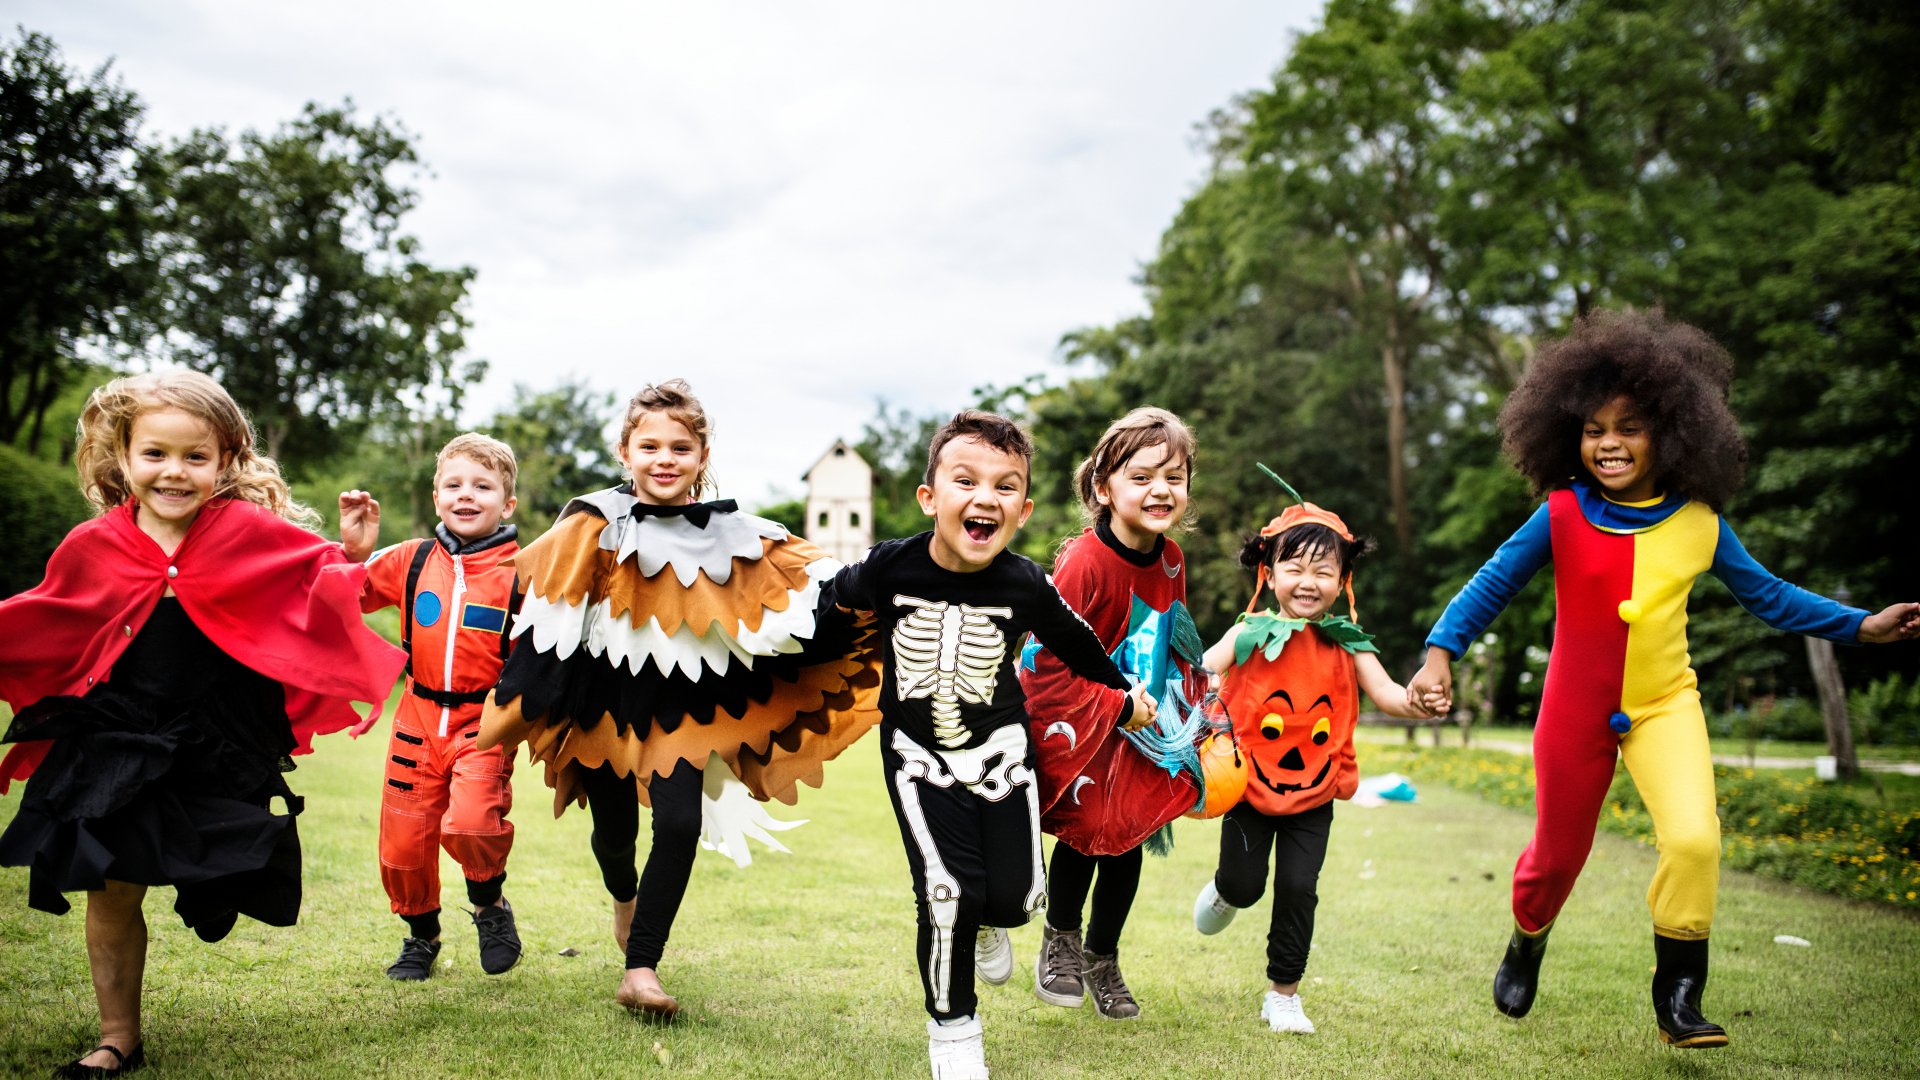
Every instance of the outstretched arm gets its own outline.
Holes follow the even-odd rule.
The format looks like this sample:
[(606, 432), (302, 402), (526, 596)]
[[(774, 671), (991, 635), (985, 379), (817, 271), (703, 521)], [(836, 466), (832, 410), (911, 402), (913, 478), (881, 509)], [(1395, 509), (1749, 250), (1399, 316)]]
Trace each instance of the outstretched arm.
[(1237, 621), (1216, 644), (1206, 650), (1201, 661), (1209, 674), (1209, 688), (1217, 691), (1221, 679), (1233, 662), (1236, 643), (1243, 625)]
[(1890, 606), (1862, 620), (1858, 634), (1858, 641), (1862, 643), (1878, 644), (1920, 638), (1920, 603), (1898, 603)]
[(341, 541), (350, 560), (357, 562), (365, 562), (377, 545), (380, 511), (378, 502), (367, 491), (354, 490), (340, 493), (339, 510)]
[(1388, 715), (1408, 719), (1423, 719), (1439, 714), (1430, 711), (1414, 697), (1411, 691), (1392, 680), (1375, 653), (1356, 653), (1354, 656), (1358, 685), (1375, 706)]

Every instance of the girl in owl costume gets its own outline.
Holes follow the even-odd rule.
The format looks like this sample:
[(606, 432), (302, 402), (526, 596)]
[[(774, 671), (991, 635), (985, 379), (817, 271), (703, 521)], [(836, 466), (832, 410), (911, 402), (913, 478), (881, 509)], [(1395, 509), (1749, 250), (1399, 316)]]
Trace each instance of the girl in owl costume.
[[(866, 645), (867, 632), (841, 611), (819, 608), (820, 586), (840, 565), (777, 523), (738, 512), (733, 501), (693, 502), (690, 497), (708, 486), (708, 421), (686, 383), (676, 380), (641, 390), (628, 405), (618, 448), (630, 482), (571, 500), (552, 529), (515, 558), (526, 596), (513, 630), (517, 645), (486, 708), (479, 737), (482, 746), (525, 744), (555, 792), (556, 816), (571, 802), (585, 803), (593, 818), (592, 847), (615, 907), (615, 940), (626, 952), (626, 971), (616, 1000), (632, 1010), (667, 1019), (679, 1009), (655, 974), (702, 836), (702, 789), (717, 795), (735, 779), (754, 799), (794, 802), (799, 782), (820, 786), (823, 765), (877, 722), (878, 662)], [(652, 842), (643, 874), (634, 872), (639, 804), (652, 807)], [(763, 829), (781, 825), (762, 815), (721, 837), (739, 860), (747, 834), (771, 841)]]

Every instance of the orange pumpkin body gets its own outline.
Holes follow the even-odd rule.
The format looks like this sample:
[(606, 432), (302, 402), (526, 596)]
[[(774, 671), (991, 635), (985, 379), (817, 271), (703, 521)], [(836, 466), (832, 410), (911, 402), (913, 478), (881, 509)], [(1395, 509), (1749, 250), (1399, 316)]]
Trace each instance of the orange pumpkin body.
[(1310, 624), (1289, 636), (1276, 659), (1268, 660), (1260, 648), (1227, 671), (1220, 690), (1249, 769), (1243, 798), (1257, 810), (1275, 816), (1302, 812), (1337, 798), (1351, 798), (1359, 780), (1352, 739), (1358, 712), (1357, 678), (1353, 656)]

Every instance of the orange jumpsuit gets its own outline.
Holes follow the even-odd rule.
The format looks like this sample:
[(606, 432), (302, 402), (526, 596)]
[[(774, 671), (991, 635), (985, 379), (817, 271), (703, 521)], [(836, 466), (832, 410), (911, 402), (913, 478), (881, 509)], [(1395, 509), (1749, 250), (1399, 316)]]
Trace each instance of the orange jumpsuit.
[(477, 749), (481, 701), (498, 679), (510, 622), (515, 571), (509, 562), (519, 549), (510, 525), (486, 538), (461, 545), (441, 527), (434, 538), (407, 541), (379, 551), (368, 561), (368, 587), (361, 600), (364, 612), (405, 603), (407, 580), (420, 545), (431, 546), (413, 593), (409, 679), (394, 720), (383, 788), (379, 848), (382, 881), (396, 915), (420, 915), (441, 908), (438, 848), (444, 846), (470, 881), (486, 881), (504, 874), (514, 830), (507, 818), (511, 805), (511, 757), (499, 748)]

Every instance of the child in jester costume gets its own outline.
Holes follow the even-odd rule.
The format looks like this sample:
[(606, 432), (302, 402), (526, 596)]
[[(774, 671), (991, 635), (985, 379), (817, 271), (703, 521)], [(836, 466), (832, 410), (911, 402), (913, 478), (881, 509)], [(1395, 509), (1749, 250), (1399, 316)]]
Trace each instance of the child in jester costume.
[(1718, 511), (1739, 486), (1747, 455), (1728, 401), (1732, 361), (1705, 333), (1654, 314), (1599, 313), (1579, 321), (1569, 336), (1542, 348), (1500, 412), (1505, 451), (1546, 501), (1455, 596), (1428, 638), (1428, 660), (1410, 684), (1416, 698), (1443, 709), (1451, 695), (1450, 667), (1528, 580), (1551, 561), (1555, 571), (1556, 633), (1534, 732), (1536, 828), (1513, 879), (1514, 932), (1494, 981), (1495, 1007), (1516, 1019), (1531, 1010), (1548, 934), (1585, 862), (1617, 761), (1622, 758), (1653, 819), (1660, 859), (1648, 894), (1657, 960), (1651, 990), (1660, 1039), (1679, 1048), (1724, 1047), (1728, 1034), (1701, 1014), (1719, 869), (1720, 837), (1709, 743), (1685, 636), (1687, 597), (1697, 575), (1712, 572), (1747, 610), (1777, 629), (1844, 642), (1884, 642), (1920, 636), (1920, 604), (1898, 604), (1870, 616), (1775, 578), (1748, 554)]
[[(1204, 657), (1249, 765), (1243, 800), (1223, 817), (1218, 870), (1196, 898), (1193, 922), (1202, 934), (1220, 933), (1238, 911), (1257, 902), (1265, 889), (1268, 853), (1273, 852), (1274, 902), (1267, 947), (1267, 987), (1260, 1014), (1273, 1031), (1310, 1034), (1314, 1031), (1297, 994), (1312, 942), (1318, 874), (1325, 860), (1334, 800), (1352, 798), (1359, 780), (1352, 739), (1362, 691), (1383, 713), (1410, 718), (1432, 715), (1386, 674), (1371, 638), (1353, 620), (1352, 565), (1372, 544), (1354, 536), (1338, 515), (1303, 500), (1278, 476), (1259, 466), (1297, 501), (1245, 544), (1240, 562), (1256, 574), (1256, 590), (1247, 612)], [(1332, 605), (1344, 591), (1349, 616), (1331, 614)], [(1268, 587), (1277, 609), (1254, 612)]]

